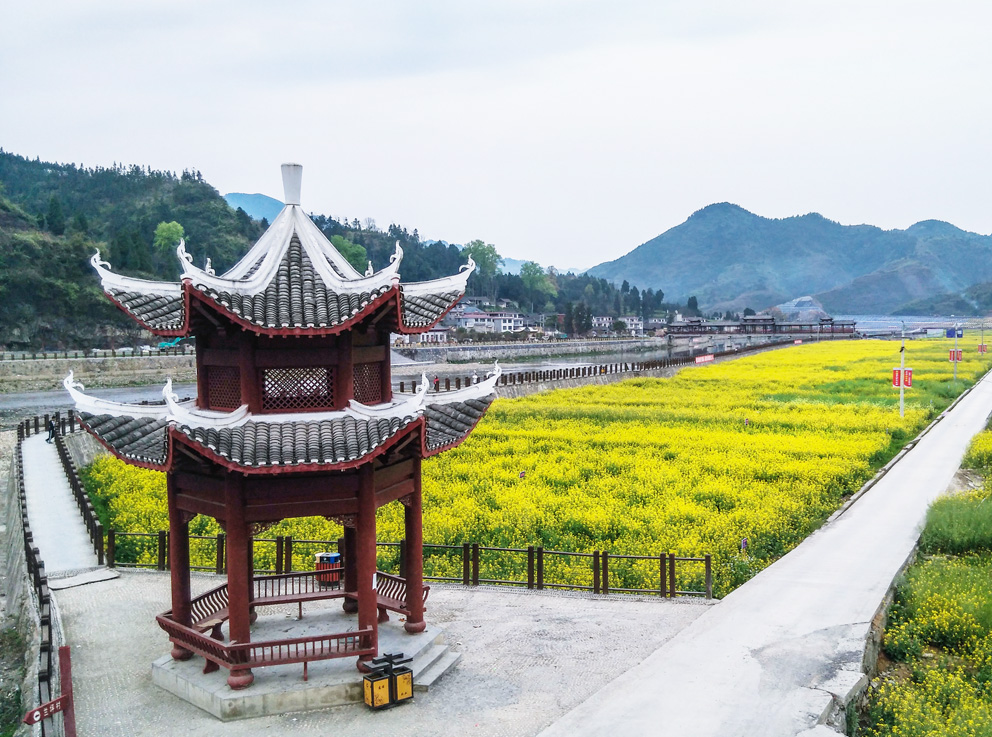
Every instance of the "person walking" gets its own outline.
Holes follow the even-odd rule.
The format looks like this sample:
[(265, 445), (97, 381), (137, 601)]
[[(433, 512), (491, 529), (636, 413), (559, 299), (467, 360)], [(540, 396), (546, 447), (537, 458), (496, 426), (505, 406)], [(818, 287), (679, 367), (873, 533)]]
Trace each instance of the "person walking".
[(56, 424), (54, 418), (50, 418), (48, 424), (48, 436), (45, 442), (51, 444), (53, 441), (55, 436), (56, 428)]

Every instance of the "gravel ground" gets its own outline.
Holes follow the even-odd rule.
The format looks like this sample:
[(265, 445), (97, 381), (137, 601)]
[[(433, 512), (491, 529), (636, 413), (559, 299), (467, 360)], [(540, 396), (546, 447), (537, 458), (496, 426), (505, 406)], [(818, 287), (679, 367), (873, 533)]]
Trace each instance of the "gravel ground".
[[(668, 601), (650, 598), (527, 591), (507, 588), (432, 585), (428, 617), (446, 630), (446, 641), (463, 657), (428, 693), (418, 693), (414, 702), (378, 714), (358, 705), (224, 723), (151, 684), (151, 662), (169, 650), (167, 640), (154, 621), (154, 615), (169, 606), (169, 574), (124, 570), (118, 579), (55, 592), (72, 656), (79, 734), (99, 734), (106, 737), (173, 734), (199, 735), (275, 735), (290, 731), (305, 734), (408, 734), (420, 737), (470, 735), (512, 737), (533, 735), (663, 644), (702, 613), (710, 603), (691, 599)], [(193, 589), (198, 591), (215, 586), (217, 577), (194, 574)]]

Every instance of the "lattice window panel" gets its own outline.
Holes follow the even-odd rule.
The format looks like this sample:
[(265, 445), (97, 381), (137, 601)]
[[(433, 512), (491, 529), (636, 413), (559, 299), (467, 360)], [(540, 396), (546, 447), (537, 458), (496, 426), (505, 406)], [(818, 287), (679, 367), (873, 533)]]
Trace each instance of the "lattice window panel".
[(380, 403), (382, 399), (381, 363), (376, 362), (370, 363), (356, 363), (353, 368), (354, 386), (354, 399), (362, 404), (372, 405)]
[(224, 409), (231, 410), (236, 409), (242, 405), (241, 397), (240, 372), (237, 367), (227, 366), (207, 366), (207, 406), (213, 409)]
[(333, 369), (325, 367), (310, 367), (308, 368), (284, 368), (263, 370), (262, 391), (262, 406), (264, 411), (322, 409), (330, 409), (333, 405)]

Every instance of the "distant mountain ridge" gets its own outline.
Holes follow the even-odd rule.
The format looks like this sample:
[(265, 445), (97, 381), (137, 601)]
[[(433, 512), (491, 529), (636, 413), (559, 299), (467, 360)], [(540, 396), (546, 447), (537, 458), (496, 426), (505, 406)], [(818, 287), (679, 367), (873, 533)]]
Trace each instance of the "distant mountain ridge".
[(886, 230), (870, 225), (844, 226), (815, 213), (782, 219), (763, 218), (731, 203), (717, 203), (695, 212), (684, 222), (640, 246), (619, 259), (593, 267), (586, 273), (618, 283), (625, 280), (664, 291), (668, 300), (682, 302), (694, 295), (705, 311), (740, 310), (747, 306), (760, 309), (806, 295), (813, 295), (830, 313), (892, 313), (905, 305), (941, 294), (961, 292), (973, 284), (992, 280), (992, 237), (964, 231), (948, 223), (932, 220), (922, 221), (905, 230)]
[(284, 205), (280, 200), (258, 193), (251, 194), (243, 193), (228, 193), (223, 196), (226, 202), (235, 210), (239, 208), (243, 210), (254, 219), (260, 221), (264, 218), (270, 224), (280, 212)]

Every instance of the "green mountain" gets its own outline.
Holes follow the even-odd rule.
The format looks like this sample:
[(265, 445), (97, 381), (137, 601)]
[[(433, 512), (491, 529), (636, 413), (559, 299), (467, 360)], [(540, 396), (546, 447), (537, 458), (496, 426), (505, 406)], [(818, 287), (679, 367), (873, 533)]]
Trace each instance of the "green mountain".
[(727, 202), (697, 210), (688, 220), (645, 243), (619, 259), (589, 269), (588, 274), (615, 282), (636, 279), (640, 285), (664, 290), (669, 300), (681, 302), (694, 295), (704, 311), (740, 310), (747, 306), (762, 308), (804, 295), (814, 295), (831, 313), (888, 313), (908, 303), (948, 292), (960, 292), (975, 283), (992, 280), (992, 237), (967, 232), (940, 221), (923, 221), (905, 230), (884, 230), (870, 225), (844, 226), (816, 214), (780, 219), (763, 218)]
[(0, 195), (0, 315), (0, 346), (15, 349), (88, 348), (114, 341), (133, 342), (138, 333), (130, 322), (105, 297), (87, 261), (99, 244), (78, 229), (59, 236), (39, 228), (35, 217)]

